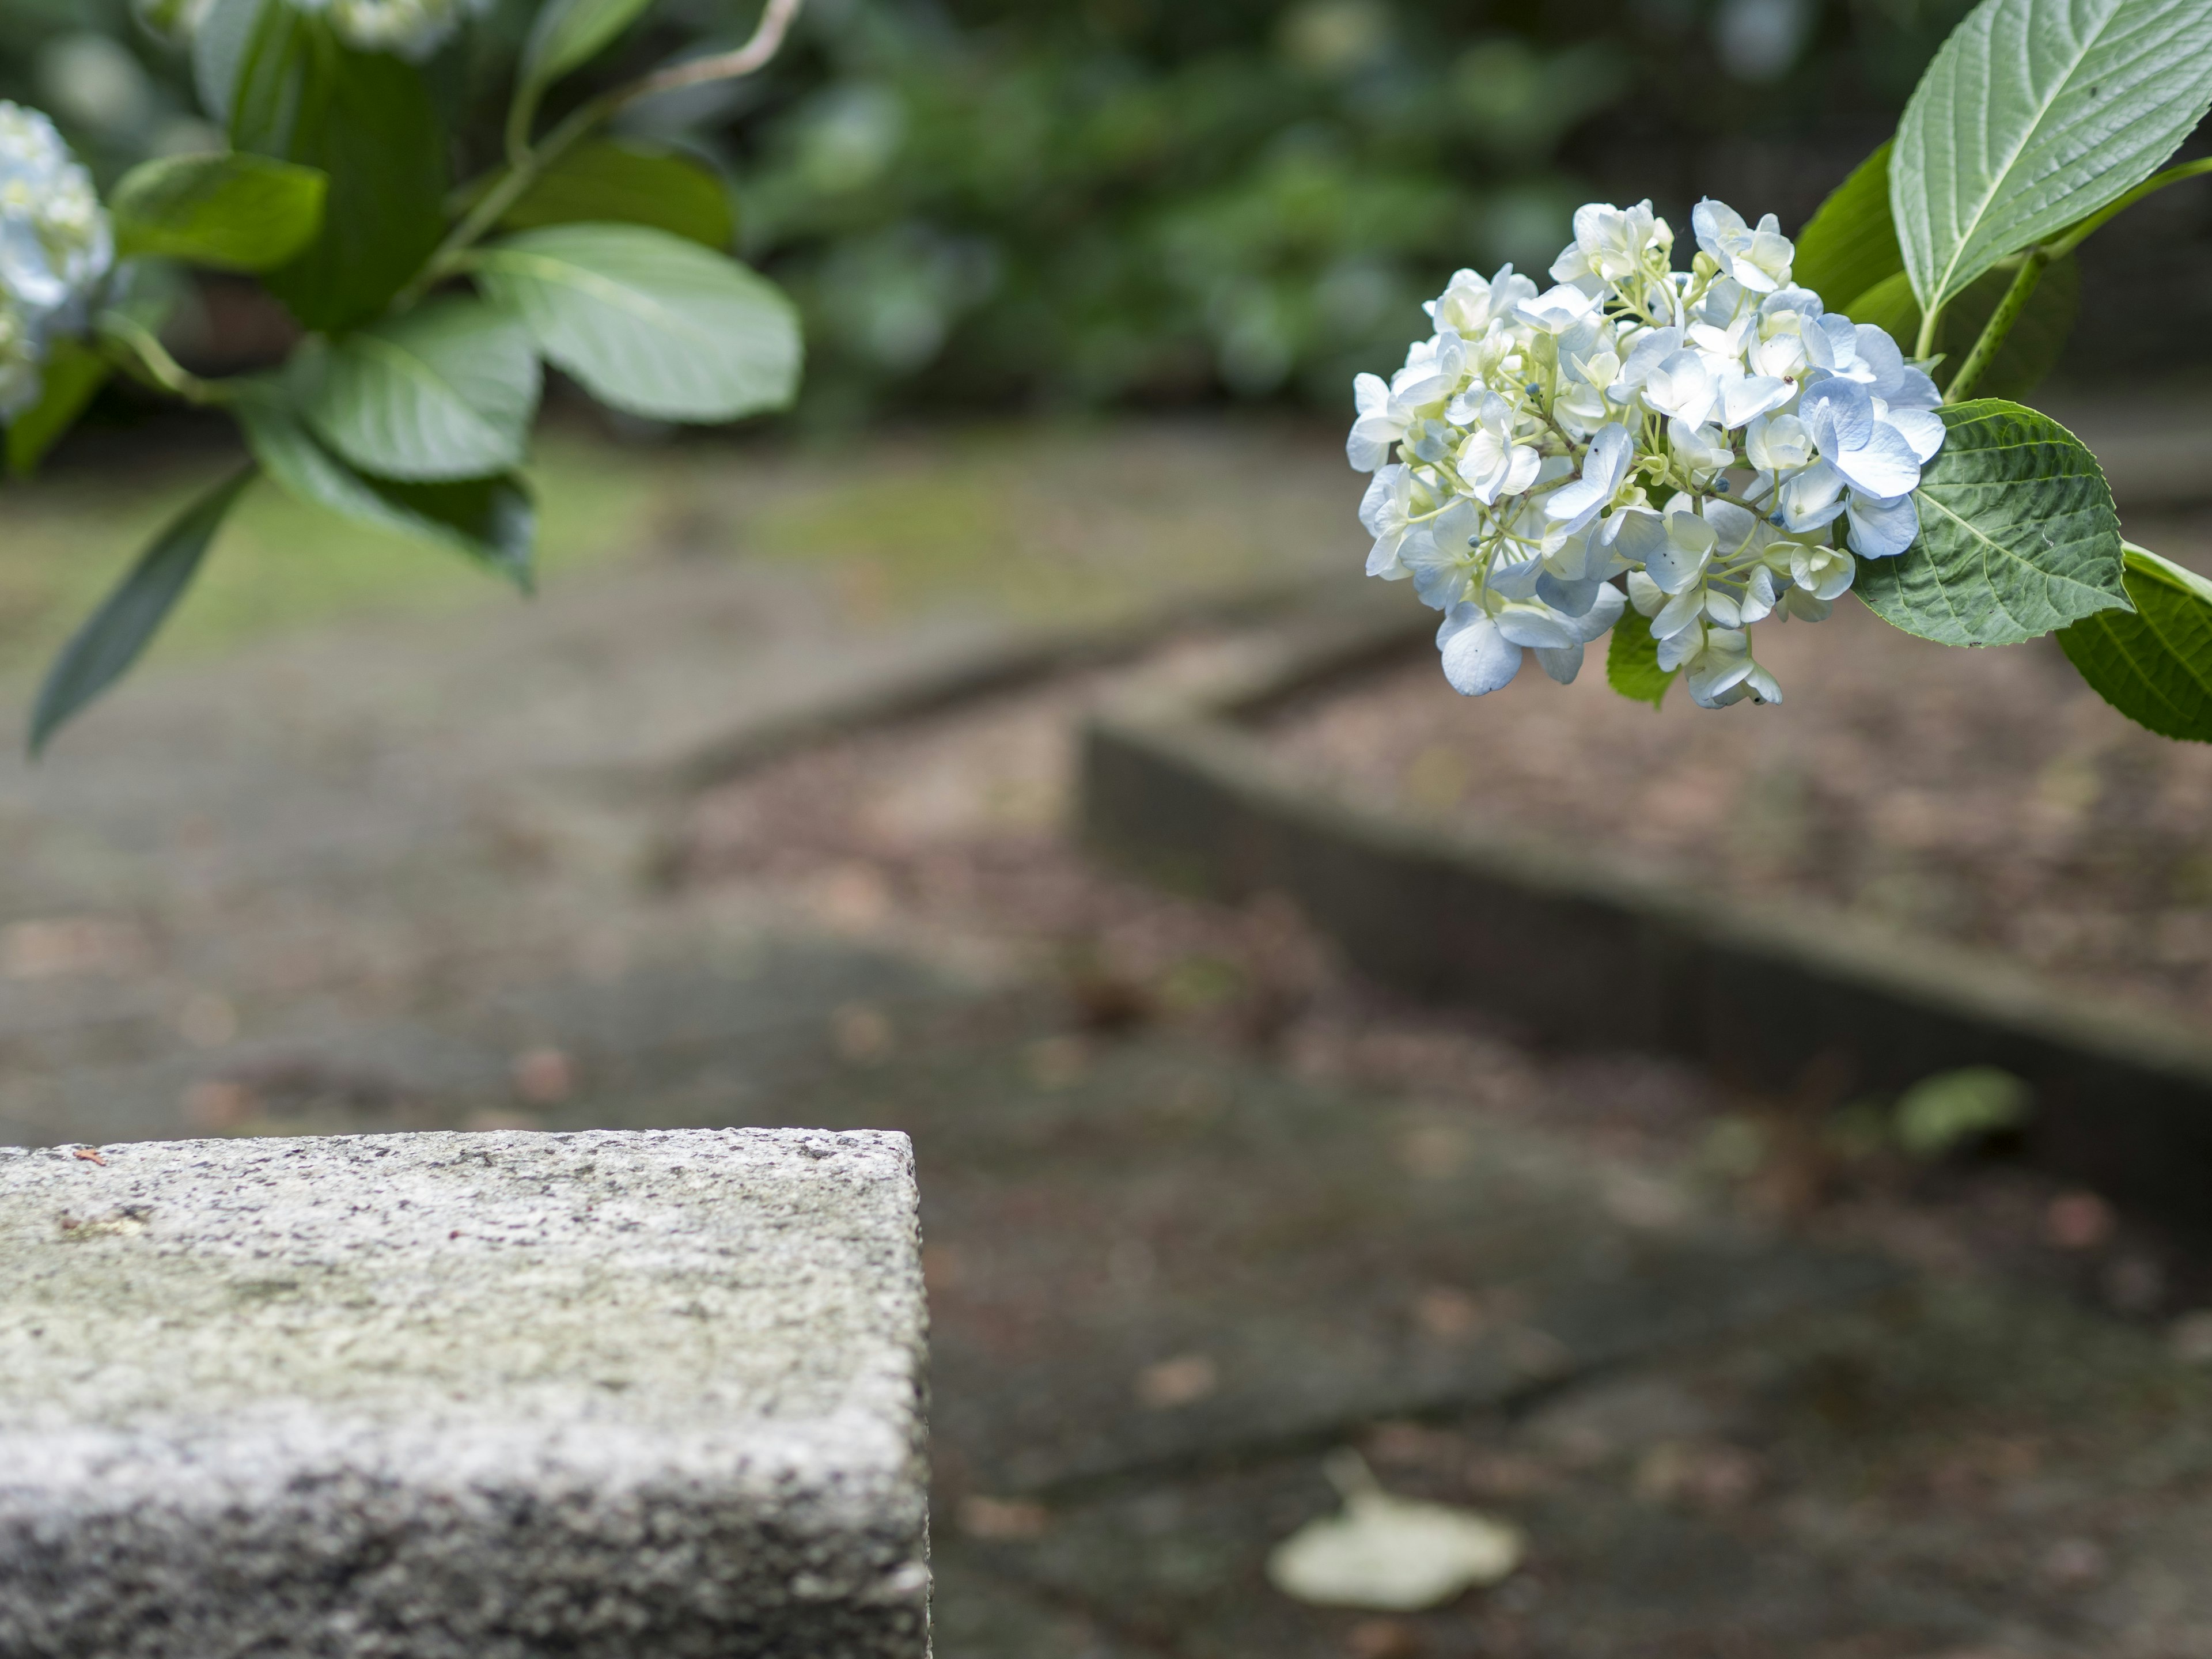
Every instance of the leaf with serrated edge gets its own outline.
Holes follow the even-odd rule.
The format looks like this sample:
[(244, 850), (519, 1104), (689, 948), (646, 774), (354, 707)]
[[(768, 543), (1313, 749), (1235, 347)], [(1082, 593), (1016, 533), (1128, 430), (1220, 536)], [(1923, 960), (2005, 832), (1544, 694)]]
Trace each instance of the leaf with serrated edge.
[(2203, 0), (1984, 0), (1952, 33), (1925, 72), (1901, 119), (1891, 165), (1891, 191), (1904, 262), (1924, 308), (1942, 304), (1993, 264), (2111, 203), (2149, 176), (2212, 108), (2212, 6)]
[(242, 400), (234, 410), (253, 456), (279, 486), (305, 504), (328, 508), (354, 521), (457, 550), (500, 572), (526, 592), (532, 586), (532, 544), (534, 535), (534, 510), (520, 480), (510, 477), (477, 479), (453, 483), (399, 483), (366, 477), (324, 449), (311, 434), (270, 396), (258, 395)]
[(2087, 684), (2119, 712), (2158, 734), (2174, 738), (2212, 742), (2212, 580), (2136, 546), (2126, 547), (2126, 586), (2136, 610), (2101, 611), (2060, 631), (2057, 637), (2069, 659)]
[(2054, 420), (2021, 405), (1997, 399), (1977, 399), (1938, 410), (1947, 429), (1944, 446), (1924, 469), (1915, 496), (1921, 535), (1903, 556), (1861, 562), (1855, 591), (1878, 615), (1906, 632), (1950, 645), (1999, 645), (2033, 639), (2104, 609), (2126, 606), (2118, 517), (2106, 482), (2093, 454)]
[(1892, 143), (1886, 141), (1830, 194), (1796, 239), (1791, 282), (1820, 294), (1828, 311), (1844, 311), (1849, 300), (1903, 269), (1889, 199), (1888, 170)]
[(61, 726), (112, 685), (136, 662), (191, 581), (227, 513), (256, 471), (249, 466), (207, 491), (161, 531), (108, 597), (64, 647), (41, 685), (31, 719), (30, 749), (36, 755)]
[(1607, 683), (1614, 691), (1628, 698), (1659, 707), (1678, 671), (1662, 670), (1657, 663), (1657, 642), (1650, 633), (1649, 620), (1630, 609), (1616, 623), (1609, 638), (1606, 667)]
[(538, 367), (528, 331), (514, 315), (472, 298), (441, 299), (348, 335), (334, 346), (304, 412), (317, 434), (356, 465), (392, 479), (419, 482), (468, 478), (507, 470), (521, 463), (541, 387)]
[(488, 296), (523, 317), (544, 356), (603, 402), (632, 414), (672, 421), (720, 422), (788, 404), (796, 390), (802, 354), (796, 311), (780, 290), (742, 264), (667, 233), (637, 226), (568, 224), (525, 233), (487, 247), (472, 264)]

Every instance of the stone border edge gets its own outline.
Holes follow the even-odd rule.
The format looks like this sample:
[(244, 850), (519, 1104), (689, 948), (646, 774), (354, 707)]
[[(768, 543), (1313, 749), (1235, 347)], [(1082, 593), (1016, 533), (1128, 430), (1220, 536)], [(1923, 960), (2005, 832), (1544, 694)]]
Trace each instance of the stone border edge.
[[(1231, 647), (1198, 679), (1140, 690), (1091, 715), (1080, 738), (1079, 830), (1090, 851), (1158, 883), (1232, 901), (1273, 890), (1293, 900), (1355, 969), (1387, 986), (1430, 1000), (1462, 1000), (1502, 1013), (1548, 1042), (1668, 1053), (1697, 1061), (1749, 1088), (1836, 1097), (1893, 1089), (1954, 1066), (1995, 1064), (2023, 1077), (2038, 1096), (2025, 1150), (2040, 1166), (2201, 1229), (2212, 1181), (2212, 1044), (2179, 1023), (2052, 984), (1993, 954), (1899, 935), (1844, 915), (1758, 904), (1716, 918), (1694, 888), (1527, 842), (1424, 822), (1360, 801), (1274, 756), (1248, 725), (1267, 708), (1401, 654), (1431, 632), (1434, 620), (1389, 591), (1355, 596)], [(1602, 1041), (1592, 1042), (1597, 997), (1607, 1006)]]

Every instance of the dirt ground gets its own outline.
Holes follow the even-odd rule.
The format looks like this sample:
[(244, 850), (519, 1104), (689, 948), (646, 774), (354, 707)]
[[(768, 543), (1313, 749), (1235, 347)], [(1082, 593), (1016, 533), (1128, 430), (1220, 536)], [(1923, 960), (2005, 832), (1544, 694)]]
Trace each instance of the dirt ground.
[[(1643, 1055), (1565, 1056), (1529, 1048), (1469, 1011), (1417, 1008), (1349, 979), (1282, 903), (1228, 908), (1164, 896), (1089, 864), (1066, 840), (1071, 726), (1130, 675), (1171, 673), (1208, 647), (1195, 638), (1133, 669), (1085, 676), (794, 755), (702, 796), (671, 853), (678, 889), (779, 908), (846, 938), (962, 959), (1030, 996), (1036, 1024), (1012, 1060), (1033, 1100), (1021, 1143), (1036, 1153), (1018, 1267), (963, 1196), (972, 1176), (941, 1173), (930, 1269), (945, 1386), (1028, 1363), (1052, 1382), (1058, 1413), (1120, 1418), (1150, 1474), (1096, 1484), (1073, 1462), (1003, 1449), (1000, 1391), (987, 1424), (955, 1406), (939, 1417), (939, 1482), (948, 1584), (944, 1651), (1216, 1654), (2005, 1654), (2212, 1652), (2186, 1570), (2152, 1567), (2199, 1480), (2104, 1491), (2093, 1468), (2207, 1431), (2191, 1368), (2212, 1346), (2212, 1276), (2199, 1249), (1996, 1156), (1934, 1165), (1844, 1156), (1783, 1103), (1734, 1094), (1697, 1070)], [(1909, 1276), (1893, 1294), (1800, 1312), (1753, 1336), (1684, 1333), (1633, 1364), (1474, 1413), (1407, 1402), (1384, 1374), (1358, 1382), (1352, 1437), (1396, 1489), (1516, 1516), (1545, 1543), (1528, 1576), (1438, 1615), (1384, 1620), (1295, 1612), (1254, 1577), (1267, 1542), (1329, 1502), (1311, 1457), (1277, 1454), (1240, 1473), (1214, 1474), (1205, 1445), (1162, 1438), (1145, 1379), (1234, 1364), (1262, 1309), (1202, 1317), (1115, 1363), (1106, 1332), (1152, 1324), (1200, 1285), (1303, 1276), (1306, 1304), (1338, 1341), (1392, 1304), (1420, 1343), (1491, 1330), (1524, 1292), (1486, 1279), (1482, 1252), (1402, 1237), (1440, 1159), (1469, 1174), (1524, 1133), (1612, 1173), (1608, 1214), (1726, 1216), (1784, 1251), (1792, 1240), (1900, 1265)], [(1291, 1211), (1317, 1156), (1342, 1167), (1326, 1230), (1365, 1226), (1353, 1288), (1328, 1251), (1312, 1260), (1198, 1218), (1223, 1198), (1163, 1199), (1164, 1164), (1121, 1194), (1122, 1216), (1094, 1188), (1131, 1152), (1107, 1125), (1189, 1161), (1212, 1125), (1191, 1068), (1262, 1079), (1271, 1125), (1248, 1168)], [(857, 1067), (917, 1062), (933, 1043), (865, 1004), (840, 1012), (836, 1039)], [(1358, 1104), (1387, 1167), (1363, 1176), (1353, 1145), (1299, 1148), (1307, 1091)], [(1060, 1255), (1065, 1229), (1097, 1230), (1152, 1290), (1102, 1309), (1081, 1261)], [(1042, 1593), (1048, 1613), (1009, 1635), (1015, 1607), (965, 1574), (989, 1571)], [(1585, 1216), (1568, 1241), (1531, 1215), (1527, 1236), (1571, 1255), (1601, 1226)], [(1131, 1380), (1121, 1403), (1069, 1374), (1100, 1366)], [(1137, 1081), (1164, 1052), (1180, 1055), (1172, 1085)], [(1561, 1290), (1541, 1324), (1565, 1330), (1579, 1291)], [(1275, 1347), (1267, 1361), (1293, 1374), (1316, 1360)], [(2151, 1365), (2118, 1364), (2100, 1329)], [(1041, 1308), (1042, 1273), (1073, 1308)], [(1265, 1406), (1239, 1390), (1243, 1431)], [(1525, 1201), (1525, 1176), (1489, 1203)]]
[[(1782, 704), (1700, 711), (1675, 687), (1656, 712), (1613, 695), (1595, 655), (1573, 686), (1559, 688), (1531, 665), (1504, 691), (1472, 702), (1450, 691), (1430, 653), (1285, 710), (1271, 726), (1279, 748), (1350, 787), (1450, 821), (1652, 868), (1696, 884), (1717, 903), (1770, 898), (1834, 906), (1915, 931), (1994, 950), (2077, 985), (2133, 999), (2200, 1024), (2212, 1019), (2212, 746), (2172, 744), (2127, 722), (2085, 688), (2052, 641), (1972, 652), (1938, 647), (1901, 634), (1848, 600), (1826, 623), (1763, 626), (1756, 644), (1784, 690)], [(2212, 514), (2130, 524), (2129, 533), (2201, 568), (2212, 568)]]

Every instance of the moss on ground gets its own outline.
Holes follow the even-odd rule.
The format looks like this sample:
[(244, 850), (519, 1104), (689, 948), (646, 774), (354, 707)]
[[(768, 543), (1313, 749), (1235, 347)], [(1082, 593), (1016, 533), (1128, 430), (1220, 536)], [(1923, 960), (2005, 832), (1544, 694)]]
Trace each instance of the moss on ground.
[[(541, 568), (549, 582), (579, 569), (649, 555), (744, 558), (819, 567), (842, 603), (880, 615), (955, 602), (1032, 621), (1123, 613), (1164, 592), (1200, 590), (1278, 570), (1296, 580), (1331, 557), (1356, 558), (1358, 479), (1334, 458), (1334, 442), (1304, 428), (1210, 424), (973, 428), (855, 440), (831, 452), (737, 439), (624, 447), (574, 425), (548, 430), (531, 472), (541, 507)], [(157, 659), (217, 657), (257, 637), (354, 617), (422, 614), (514, 600), (511, 590), (464, 559), (300, 505), (264, 483), (247, 492), (198, 580), (154, 648)], [(0, 680), (19, 682), (45, 662), (166, 520), (236, 460), (226, 451), (197, 451), (118, 469), (78, 466), (0, 491)]]

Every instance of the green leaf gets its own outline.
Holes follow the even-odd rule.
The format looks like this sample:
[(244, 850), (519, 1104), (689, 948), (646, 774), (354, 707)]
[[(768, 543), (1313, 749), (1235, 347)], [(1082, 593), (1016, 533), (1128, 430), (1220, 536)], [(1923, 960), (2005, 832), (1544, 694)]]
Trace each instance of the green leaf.
[(1924, 469), (1914, 498), (1920, 522), (1919, 539), (1901, 556), (1861, 562), (1855, 592), (1884, 619), (1909, 633), (1950, 645), (1996, 645), (2027, 641), (2105, 609), (2126, 607), (2118, 517), (2106, 482), (2093, 454), (2054, 420), (2000, 399), (1975, 399), (1937, 410), (1948, 431), (1943, 447)]
[(1611, 631), (1605, 673), (1609, 687), (1624, 696), (1658, 707), (1678, 671), (1661, 669), (1657, 660), (1657, 641), (1650, 632), (1650, 621), (1632, 609), (1624, 612)]
[(68, 337), (58, 337), (51, 343), (42, 368), (43, 386), (40, 401), (9, 422), (5, 434), (9, 471), (19, 477), (31, 472), (54, 443), (76, 419), (108, 376), (108, 366), (97, 353)]
[(529, 102), (534, 107), (536, 93), (597, 55), (647, 9), (653, 0), (550, 0), (539, 13), (526, 44), (519, 76), (519, 84), (532, 92)]
[(399, 57), (353, 51), (338, 41), (325, 18), (277, 3), (264, 10), (241, 61), (230, 120), (235, 148), (319, 168), (330, 177), (322, 231), (297, 258), (268, 273), (265, 284), (309, 329), (335, 332), (377, 314), (424, 264), (444, 233), (443, 199), (447, 184), (445, 137), (421, 72)]
[(1943, 44), (1908, 104), (1896, 140), (1889, 179), (1904, 261), (1923, 307), (1939, 307), (2002, 258), (2043, 240), (2115, 199), (2149, 176), (2212, 108), (2212, 8), (2201, 0), (1984, 0)]
[(1993, 1066), (1976, 1066), (1936, 1073), (1916, 1083), (1900, 1097), (1896, 1105), (1895, 1127), (1899, 1148), (1914, 1159), (1931, 1161), (1989, 1137), (2022, 1127), (2033, 1115), (2033, 1095), (2027, 1085), (2014, 1074)]
[(727, 188), (716, 173), (694, 158), (624, 141), (600, 141), (580, 145), (566, 152), (516, 202), (501, 221), (503, 228), (519, 231), (551, 225), (587, 222), (635, 223), (656, 228), (719, 251), (727, 249), (735, 237), (736, 223)]
[(509, 476), (447, 483), (403, 483), (369, 477), (328, 452), (272, 395), (263, 395), (241, 400), (235, 410), (252, 454), (271, 477), (298, 501), (331, 509), (350, 520), (456, 550), (491, 568), (528, 592), (533, 583), (534, 505), (521, 479)]
[(538, 365), (528, 331), (515, 316), (476, 299), (454, 297), (433, 300), (404, 315), (383, 320), (343, 337), (318, 364), (302, 412), (318, 435), (356, 466), (394, 480), (431, 481), (471, 478), (511, 469), (523, 461), (541, 387)]
[(1832, 191), (1796, 237), (1791, 281), (1819, 294), (1829, 311), (1844, 312), (1849, 301), (1903, 270), (1902, 256), (1892, 216), (1888, 173), (1892, 142), (1887, 140)]
[(163, 157), (143, 163), (122, 178), (111, 198), (118, 257), (163, 256), (206, 266), (243, 271), (263, 271), (282, 264), (301, 251), (319, 230), (329, 179), (319, 170), (263, 156), (234, 153)]
[(248, 466), (204, 495), (157, 536), (124, 579), (63, 648), (40, 690), (32, 716), (29, 745), (33, 755), (40, 753), (57, 729), (118, 679), (135, 662), (193, 579), (224, 516), (256, 471)]
[(781, 292), (744, 266), (665, 232), (635, 226), (574, 225), (528, 231), (482, 251), (473, 266), (489, 296), (524, 317), (544, 356), (604, 402), (631, 413), (667, 420), (714, 422), (788, 404), (797, 387), (802, 350), (796, 311)]
[(2212, 580), (2130, 544), (2125, 551), (2125, 586), (2135, 611), (2103, 611), (2058, 632), (2058, 642), (2083, 679), (2116, 709), (2154, 732), (2170, 738), (2212, 742)]
[[(1975, 389), (1983, 395), (2022, 400), (2028, 397), (2059, 362), (2079, 309), (2080, 274), (2073, 254), (2052, 261)], [(1936, 372), (1939, 382), (1963, 363), (2014, 279), (2014, 270), (2002, 266), (1979, 277), (1953, 301), (1941, 315), (1932, 349), (1947, 361)], [(1847, 311), (1854, 321), (1875, 324), (1910, 349), (1918, 332), (1921, 313), (1906, 276), (1901, 271), (1853, 300)]]
[(192, 29), (191, 48), (193, 82), (203, 108), (211, 119), (228, 130), (231, 125), (234, 100), (248, 48), (261, 24), (264, 10), (283, 0), (215, 0)]

